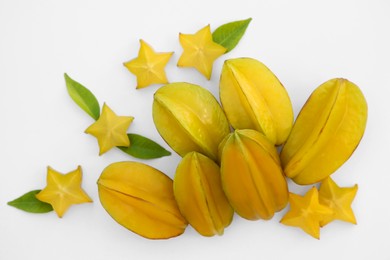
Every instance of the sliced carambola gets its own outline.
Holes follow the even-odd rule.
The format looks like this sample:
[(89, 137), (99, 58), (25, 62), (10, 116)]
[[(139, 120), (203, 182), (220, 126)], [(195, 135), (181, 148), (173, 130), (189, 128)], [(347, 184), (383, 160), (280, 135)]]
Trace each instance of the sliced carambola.
[(290, 207), (289, 211), (284, 215), (280, 222), (283, 224), (290, 226), (298, 227), (308, 234), (315, 238), (320, 239), (320, 230), (321, 224), (324, 219), (330, 218), (334, 214), (333, 209), (325, 205), (320, 203), (318, 191), (316, 187), (313, 187), (303, 196), (298, 195), (291, 192), (289, 197)]
[(310, 184), (318, 182), (324, 179), (335, 171), (350, 157), (358, 145), (363, 135), (365, 129), (367, 118), (367, 104), (363, 94), (357, 85), (347, 80), (341, 78), (337, 78), (328, 81), (319, 86), (311, 95), (299, 114), (294, 125), (290, 135), (281, 153), (281, 159), (285, 174), (299, 184)]
[(130, 230), (144, 237), (151, 239), (164, 239), (177, 236), (183, 233), (187, 225), (186, 221), (181, 214), (178, 207), (173, 194), (173, 181), (163, 173), (152, 167), (142, 163), (134, 162), (117, 162), (106, 167), (103, 171), (98, 181), (98, 187), (99, 197), (102, 205), (112, 218), (121, 225)]
[(276, 148), (268, 140), (264, 135), (254, 130), (247, 129), (245, 130), (237, 130), (221, 143), (221, 178), (224, 191), (230, 203), (236, 212), (242, 217), (251, 220), (272, 218), (275, 212), (282, 210), (286, 205), (288, 201), (288, 188), (280, 163)]
[(327, 206), (333, 209), (334, 214), (328, 216), (320, 223), (322, 227), (326, 225), (334, 220), (339, 220), (356, 224), (356, 219), (353, 211), (351, 205), (354, 199), (358, 189), (358, 185), (356, 184), (352, 187), (339, 187), (329, 176), (321, 182), (319, 193), (319, 200), (322, 204)]
[(237, 58), (235, 59), (226, 60), (223, 66), (220, 82), (220, 97), (223, 108), (230, 123), (236, 129), (253, 129), (262, 133), (274, 144), (278, 145), (285, 142), (291, 130), (293, 122), (294, 116), (290, 99), (286, 90), (275, 75), (260, 61), (250, 58)]
[(190, 225), (202, 235), (207, 236), (222, 235), (225, 228), (231, 223), (233, 215), (233, 210), (228, 201), (222, 189), (219, 166), (214, 161), (199, 153), (195, 152), (189, 152), (182, 160), (178, 166), (176, 172), (174, 179), (174, 194), (180, 210)]

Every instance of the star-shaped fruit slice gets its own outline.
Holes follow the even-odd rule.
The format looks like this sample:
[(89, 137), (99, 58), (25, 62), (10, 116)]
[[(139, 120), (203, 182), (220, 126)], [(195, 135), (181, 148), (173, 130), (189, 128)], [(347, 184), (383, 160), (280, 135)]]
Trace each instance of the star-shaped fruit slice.
[(183, 52), (179, 60), (177, 65), (180, 67), (194, 67), (209, 80), (211, 78), (212, 68), (214, 61), (219, 57), (225, 53), (227, 49), (213, 41), (212, 36), (209, 25), (200, 30), (194, 34), (179, 34), (179, 39), (183, 49)]
[(173, 54), (173, 52), (161, 53), (154, 51), (152, 47), (142, 40), (140, 40), (140, 47), (138, 57), (134, 59), (124, 63), (124, 66), (132, 73), (136, 76), (137, 80), (137, 89), (146, 87), (153, 84), (164, 84), (168, 83), (165, 71), (165, 67), (169, 60)]
[(114, 147), (119, 146), (129, 147), (130, 141), (127, 135), (127, 130), (134, 119), (134, 117), (128, 116), (117, 116), (105, 103), (103, 106), (102, 113), (97, 121), (95, 122), (86, 129), (85, 132), (94, 136), (97, 138), (100, 150), (99, 155), (101, 155), (109, 150)]
[(319, 200), (318, 191), (314, 186), (303, 196), (298, 195), (291, 193), (289, 194), (290, 209), (283, 217), (280, 222), (283, 224), (290, 226), (299, 227), (308, 234), (318, 239), (320, 238), (320, 223), (327, 217), (331, 216), (333, 213), (332, 209), (327, 206), (320, 204)]
[(352, 209), (351, 205), (354, 199), (358, 189), (358, 185), (355, 184), (353, 187), (342, 188), (337, 185), (329, 176), (321, 183), (319, 191), (319, 199), (321, 203), (333, 209), (334, 214), (325, 218), (319, 225), (324, 226), (334, 220), (340, 220), (356, 224), (356, 219)]
[(48, 166), (47, 173), (47, 186), (36, 195), (36, 198), (41, 201), (51, 204), (54, 210), (60, 218), (61, 218), (70, 206), (74, 204), (79, 204), (83, 203), (92, 202), (91, 198), (85, 193), (81, 187), (82, 175), (82, 170), (79, 165), (77, 169), (66, 174), (60, 173)]

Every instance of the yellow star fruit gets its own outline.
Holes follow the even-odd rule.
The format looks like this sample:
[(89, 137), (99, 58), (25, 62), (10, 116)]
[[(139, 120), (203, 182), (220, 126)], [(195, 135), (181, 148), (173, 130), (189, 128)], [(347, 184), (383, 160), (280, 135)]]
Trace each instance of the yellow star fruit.
[(312, 184), (321, 181), (336, 171), (352, 154), (358, 145), (363, 136), (367, 122), (368, 110), (367, 103), (363, 94), (359, 87), (347, 79), (340, 78), (336, 78), (325, 82), (316, 89), (313, 92), (299, 113), (289, 136), (281, 151), (280, 156), (284, 171), (287, 177), (291, 178), (296, 183), (302, 185)]
[(117, 116), (105, 103), (103, 106), (102, 113), (98, 120), (87, 128), (85, 132), (94, 136), (98, 139), (98, 142), (100, 150), (99, 155), (101, 155), (116, 146), (122, 146), (127, 147), (130, 145), (130, 141), (127, 135), (127, 130), (135, 117), (127, 116)]
[(293, 125), (294, 115), (292, 105), (287, 91), (272, 71), (259, 61), (251, 58), (237, 58), (224, 61), (220, 81), (220, 100), (227, 117), (233, 128), (238, 129), (254, 129), (264, 134), (271, 143), (278, 145), (283, 144), (289, 136)]
[(36, 195), (37, 199), (44, 202), (51, 204), (54, 210), (60, 218), (61, 218), (70, 206), (74, 204), (79, 204), (88, 202), (92, 202), (92, 199), (85, 193), (81, 187), (82, 175), (82, 170), (79, 165), (77, 169), (66, 174), (62, 174), (58, 172), (50, 167), (48, 167), (47, 172), (47, 186), (41, 191)]
[(165, 71), (165, 67), (168, 62), (173, 54), (173, 52), (161, 53), (154, 51), (152, 47), (142, 40), (140, 40), (140, 47), (138, 57), (134, 59), (124, 63), (124, 66), (132, 73), (137, 77), (137, 89), (146, 87), (153, 84), (164, 84), (168, 83)]
[(99, 197), (103, 207), (116, 222), (137, 234), (146, 238), (153, 239), (165, 239), (178, 236), (183, 233), (187, 225), (187, 223), (180, 212), (173, 192), (173, 181), (166, 175), (160, 171), (143, 163), (128, 161), (124, 161), (111, 164), (104, 169), (97, 182), (98, 186)]
[(194, 34), (184, 34), (180, 33), (179, 36), (180, 43), (183, 48), (183, 52), (179, 60), (177, 65), (180, 67), (193, 67), (195, 68), (208, 79), (211, 79), (212, 67), (215, 60), (226, 52), (226, 48), (218, 44), (213, 41), (212, 36), (209, 25), (200, 30)]
[(321, 203), (333, 209), (334, 214), (330, 216), (326, 216), (320, 224), (322, 227), (334, 220), (340, 220), (356, 224), (356, 219), (352, 210), (351, 205), (354, 199), (358, 189), (357, 184), (352, 187), (342, 188), (337, 185), (329, 176), (321, 184), (319, 191), (319, 199)]
[(270, 219), (287, 205), (289, 196), (287, 183), (284, 177), (277, 151), (275, 147), (263, 134), (251, 129), (240, 129), (230, 134), (219, 144), (219, 153), (221, 164), (221, 180), (224, 191), (230, 203), (239, 216), (249, 220), (266, 219)]
[(234, 212), (227, 199), (223, 191), (220, 175), (220, 168), (214, 161), (199, 153), (195, 152), (189, 152), (183, 158), (177, 167), (173, 184), (174, 195), (181, 213), (196, 231), (205, 236), (223, 235), (225, 229), (232, 221)]
[(157, 90), (154, 95), (153, 108), (153, 121), (159, 133), (171, 148), (183, 157), (189, 152), (196, 151), (203, 154), (216, 161), (218, 156), (218, 145), (230, 131), (227, 119), (215, 97), (207, 90), (197, 85), (183, 82), (179, 82), (166, 85)]
[(303, 196), (298, 195), (290, 193), (289, 199), (290, 205), (290, 209), (283, 217), (280, 222), (283, 224), (290, 226), (299, 227), (308, 234), (315, 238), (320, 239), (320, 223), (326, 218), (333, 215), (333, 210), (327, 206), (320, 204), (319, 200), (318, 191), (314, 186)]

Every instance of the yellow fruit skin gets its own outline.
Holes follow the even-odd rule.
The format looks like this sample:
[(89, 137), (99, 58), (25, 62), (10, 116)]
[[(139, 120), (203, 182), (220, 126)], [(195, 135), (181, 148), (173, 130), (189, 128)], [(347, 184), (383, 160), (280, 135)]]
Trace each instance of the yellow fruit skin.
[(294, 116), (291, 102), (287, 92), (276, 76), (261, 62), (251, 58), (237, 58), (235, 59), (226, 60), (223, 66), (220, 82), (220, 98), (223, 108), (230, 123), (235, 129), (253, 129), (262, 133), (274, 144), (279, 145), (285, 142), (291, 130), (293, 122)]
[(281, 152), (281, 159), (285, 174), (298, 184), (306, 185), (315, 183), (324, 179), (338, 169), (352, 154), (358, 145), (364, 133), (367, 119), (367, 104), (363, 94), (357, 85), (347, 80), (341, 78), (337, 78), (328, 81), (319, 86), (311, 95), (298, 116), (288, 139)]
[(214, 161), (199, 153), (195, 152), (189, 152), (181, 161), (177, 168), (174, 180), (174, 194), (180, 210), (190, 225), (202, 235), (207, 236), (222, 235), (225, 227), (229, 226), (232, 220), (234, 212), (227, 199), (222, 189), (219, 166)]
[(245, 130), (237, 130), (228, 137), (221, 145), (221, 177), (223, 188), (228, 199), (233, 208), (241, 217), (251, 220), (272, 218), (275, 212), (282, 210), (286, 205), (288, 201), (288, 186), (282, 171), (277, 151), (273, 144), (262, 134), (254, 130), (247, 129)]
[(218, 146), (220, 142), (230, 131), (228, 122), (224, 113), (218, 102), (209, 91), (199, 86), (187, 83), (173, 83), (162, 87), (154, 93), (153, 112), (153, 119), (156, 127), (159, 133), (172, 149), (182, 156), (192, 151), (196, 151), (205, 155), (214, 160), (217, 160), (218, 154)]
[(144, 164), (136, 162), (117, 162), (106, 167), (102, 173), (98, 181), (98, 187), (99, 197), (102, 205), (115, 221), (126, 228), (146, 238), (153, 239), (164, 239), (174, 237), (183, 233), (187, 225), (186, 221), (181, 214), (179, 210), (173, 194), (173, 182), (169, 177), (156, 169)]

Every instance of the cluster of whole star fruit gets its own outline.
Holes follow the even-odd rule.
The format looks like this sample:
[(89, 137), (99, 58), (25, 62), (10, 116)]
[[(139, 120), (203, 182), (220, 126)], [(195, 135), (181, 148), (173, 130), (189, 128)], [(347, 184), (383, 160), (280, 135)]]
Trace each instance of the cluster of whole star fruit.
[[(173, 83), (165, 85), (155, 92), (153, 106), (153, 119), (158, 131), (171, 148), (183, 157), (177, 168), (173, 183), (163, 174), (148, 166), (121, 163), (107, 168), (99, 181), (99, 190), (103, 205), (118, 222), (137, 233), (148, 238), (168, 238), (182, 233), (187, 222), (203, 236), (223, 234), (224, 228), (231, 223), (234, 212), (246, 219), (271, 219), (275, 213), (286, 207), (290, 197), (291, 209), (280, 222), (287, 225), (298, 226), (314, 237), (319, 238), (319, 228), (334, 219), (339, 219), (354, 222), (354, 216), (342, 216), (342, 206), (332, 194), (331, 187), (337, 186), (328, 176), (344, 163), (354, 151), (363, 135), (367, 117), (367, 106), (363, 95), (356, 85), (345, 79), (332, 79), (319, 86), (313, 93), (302, 109), (294, 124), (292, 107), (287, 92), (273, 73), (263, 64), (253, 59), (242, 58), (225, 61), (220, 82), (220, 95), (222, 107), (209, 91), (199, 86), (187, 83)], [(315, 187), (304, 197), (289, 193), (286, 176), (299, 184), (312, 184), (326, 179), (326, 183), (321, 185), (320, 194)], [(275, 144), (283, 144), (281, 154), (277, 150)], [(110, 177), (116, 170), (122, 173), (116, 177)], [(106, 185), (104, 181), (107, 177), (113, 186)], [(353, 197), (356, 192), (356, 186), (350, 190)], [(135, 171), (133, 175), (127, 177), (127, 171)], [(229, 123), (235, 128), (231, 133)], [(147, 184), (137, 183), (140, 179)], [(299, 200), (306, 203), (304, 208)], [(147, 185), (157, 185), (156, 189)], [(116, 167), (114, 172), (110, 167)]]
[[(234, 58), (225, 61), (220, 75), (219, 92), (219, 102), (206, 88), (186, 82), (169, 83), (164, 69), (174, 52), (158, 53), (144, 41), (140, 39), (140, 49), (137, 58), (124, 63), (125, 67), (137, 77), (137, 88), (143, 88), (152, 84), (166, 84), (155, 91), (152, 109), (153, 121), (159, 133), (169, 146), (183, 158), (177, 167), (173, 180), (160, 171), (143, 163), (130, 161), (113, 163), (104, 169), (97, 182), (99, 197), (103, 207), (119, 224), (144, 237), (151, 239), (165, 239), (181, 235), (189, 224), (199, 233), (204, 236), (222, 235), (233, 219), (234, 212), (247, 220), (270, 219), (290, 203), (290, 209), (279, 221), (286, 225), (298, 227), (315, 238), (320, 238), (320, 228), (335, 220), (357, 223), (351, 205), (358, 187), (339, 187), (330, 177), (352, 154), (363, 136), (367, 120), (367, 103), (359, 87), (346, 79), (336, 78), (327, 81), (315, 89), (295, 120), (291, 102), (288, 93), (274, 73), (258, 60), (251, 58)], [(92, 92), (65, 74), (67, 90), (72, 99), (95, 120), (85, 131), (97, 138), (100, 156), (115, 147), (136, 158), (149, 159), (167, 156), (171, 153), (147, 137), (126, 132), (134, 119), (130, 116), (118, 116), (104, 103), (101, 114), (99, 103)], [(213, 64), (216, 59), (234, 48), (244, 33), (251, 19), (224, 24), (212, 33), (208, 25), (194, 34), (179, 34), (179, 40), (184, 50), (177, 63), (178, 67), (193, 67), (210, 80)], [(60, 218), (72, 204), (78, 204), (93, 201), (81, 188), (82, 167), (64, 175), (49, 167), (47, 177), (47, 187), (42, 190), (33, 190), (7, 204), (29, 212), (43, 213), (55, 210)], [(288, 179), (300, 185), (312, 185), (320, 182), (319, 190), (314, 186), (303, 196), (289, 192)]]
[[(290, 209), (281, 220), (283, 224), (298, 227), (315, 238), (319, 238), (321, 228), (335, 219), (356, 223), (351, 205), (357, 190), (357, 185), (350, 188), (341, 188), (329, 177), (350, 157), (362, 138), (367, 120), (367, 104), (361, 91), (354, 83), (342, 78), (331, 79), (315, 89), (295, 120), (291, 102), (287, 91), (275, 75), (260, 61), (250, 58), (238, 58), (226, 60), (223, 65), (219, 87), (220, 103), (206, 88), (186, 82), (167, 83), (166, 75), (161, 73), (161, 68), (143, 70), (139, 63), (148, 63), (148, 48), (142, 41), (139, 57), (125, 64), (128, 69), (137, 75), (138, 87), (156, 83), (166, 84), (155, 91), (153, 103), (153, 121), (159, 133), (169, 146), (182, 157), (173, 180), (163, 173), (143, 163), (129, 162), (119, 162), (109, 165), (103, 172), (98, 181), (100, 199), (103, 206), (118, 223), (141, 236), (152, 239), (163, 239), (177, 236), (183, 233), (188, 223), (203, 236), (222, 235), (232, 221), (234, 213), (248, 220), (270, 219), (290, 203)], [(210, 35), (210, 29), (206, 27), (194, 35), (180, 35), (181, 42), (188, 52), (179, 59), (179, 66), (193, 66), (210, 79), (212, 61), (226, 51), (211, 44), (201, 56), (192, 55), (190, 49), (196, 45), (188, 42), (206, 39), (204, 35)], [(303, 196), (289, 192), (287, 178), (300, 185), (309, 185), (321, 182), (319, 190), (314, 186)], [(164, 65), (172, 53), (164, 53)]]

